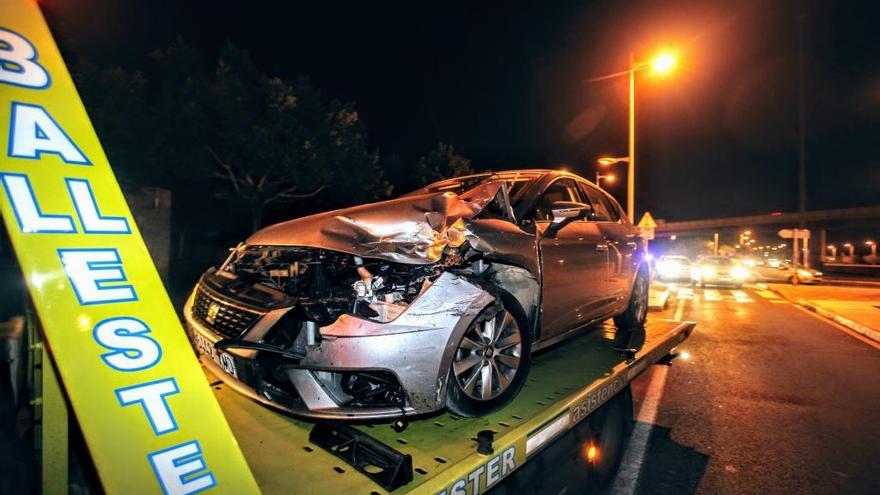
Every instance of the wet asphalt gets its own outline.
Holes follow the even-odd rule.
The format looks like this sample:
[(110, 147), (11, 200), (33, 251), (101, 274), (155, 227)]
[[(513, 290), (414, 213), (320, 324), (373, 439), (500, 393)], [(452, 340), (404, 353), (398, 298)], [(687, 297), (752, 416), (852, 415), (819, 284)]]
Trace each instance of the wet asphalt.
[[(747, 288), (736, 294), (728, 289), (696, 289), (661, 313), (651, 313), (651, 317), (672, 317), (678, 309), (681, 318), (698, 322), (695, 334), (681, 347), (690, 353), (690, 360), (678, 360), (667, 373), (634, 493), (644, 494), (849, 493), (880, 494), (880, 344), (872, 346), (806, 312), (763, 291)], [(636, 412), (643, 402), (656, 367), (633, 382)]]

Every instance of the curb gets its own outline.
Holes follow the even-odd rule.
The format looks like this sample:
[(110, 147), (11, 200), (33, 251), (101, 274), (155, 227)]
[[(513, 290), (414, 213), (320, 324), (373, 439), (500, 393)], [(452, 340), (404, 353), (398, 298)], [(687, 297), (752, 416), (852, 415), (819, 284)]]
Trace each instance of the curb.
[(800, 298), (793, 300), (784, 295), (782, 292), (775, 289), (764, 284), (758, 284), (765, 286), (761, 288), (772, 291), (790, 302), (796, 304), (829, 320), (839, 324), (868, 338), (876, 342), (880, 343), (880, 332), (829, 311), (807, 300)]
[(821, 283), (823, 285), (841, 286), (856, 287), (866, 287), (873, 288), (880, 287), (880, 281), (855, 280), (839, 279), (832, 279), (824, 278)]

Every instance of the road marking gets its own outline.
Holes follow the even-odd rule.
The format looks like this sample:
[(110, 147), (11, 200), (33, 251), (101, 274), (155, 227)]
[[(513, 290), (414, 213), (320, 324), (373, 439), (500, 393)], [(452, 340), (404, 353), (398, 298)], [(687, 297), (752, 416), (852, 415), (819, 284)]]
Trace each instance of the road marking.
[(800, 306), (796, 304), (792, 304), (793, 307), (839, 330), (844, 332), (853, 337), (879, 350), (880, 350), (880, 343), (872, 340), (840, 324), (826, 318), (814, 312)]
[(761, 296), (767, 299), (774, 300), (778, 300), (780, 299), (778, 295), (768, 290), (766, 290), (760, 289), (755, 291)]
[(787, 304), (787, 301), (782, 300), (778, 299), (772, 299), (767, 302), (778, 304)]
[(678, 290), (677, 298), (680, 300), (689, 300), (693, 299), (694, 293), (693, 288), (689, 287), (683, 287)]
[(739, 303), (749, 303), (754, 302), (752, 298), (745, 292), (741, 290), (733, 290), (732, 293), (735, 300)]
[(679, 299), (676, 308), (673, 319), (676, 321), (682, 321), (684, 306), (685, 302), (683, 299)]
[(648, 442), (655, 422), (667, 379), (669, 366), (656, 366), (653, 371), (640, 408), (636, 417), (636, 422), (629, 440), (619, 469), (610, 490), (611, 495), (631, 495), (635, 493), (645, 459)]
[(723, 299), (718, 290), (710, 289), (704, 289), (703, 294), (706, 301), (722, 301)]

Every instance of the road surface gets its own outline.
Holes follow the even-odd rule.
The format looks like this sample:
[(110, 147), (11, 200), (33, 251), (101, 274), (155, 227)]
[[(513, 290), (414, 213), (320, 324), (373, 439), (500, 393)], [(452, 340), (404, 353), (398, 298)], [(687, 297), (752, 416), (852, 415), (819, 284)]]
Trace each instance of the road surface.
[(861, 493), (880, 494), (880, 346), (859, 339), (767, 291), (751, 288), (741, 290), (684, 288), (668, 309), (651, 317), (677, 317), (698, 322), (697, 330), (684, 346), (691, 359), (677, 362), (669, 369), (654, 367), (634, 382), (635, 410), (640, 419), (635, 431), (648, 431), (645, 442), (633, 437), (628, 460), (641, 465), (640, 470), (624, 469), (610, 492), (625, 494)]

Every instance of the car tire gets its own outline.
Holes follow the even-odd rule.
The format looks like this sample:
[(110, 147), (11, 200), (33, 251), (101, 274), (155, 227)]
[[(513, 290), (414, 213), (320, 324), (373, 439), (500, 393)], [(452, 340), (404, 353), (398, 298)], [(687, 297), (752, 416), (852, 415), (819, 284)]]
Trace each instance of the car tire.
[[(528, 320), (514, 297), (503, 292), (500, 297), (501, 307), (494, 305), (487, 308), (473, 321), (459, 341), (448, 373), (446, 405), (453, 412), (464, 417), (477, 417), (494, 411), (506, 405), (518, 394), (525, 382), (529, 369), (531, 353), (531, 341)], [(491, 320), (494, 327), (494, 334), (486, 326)], [(483, 383), (487, 376), (490, 384), (487, 390)]]
[(614, 322), (617, 329), (617, 334), (615, 338), (615, 342), (622, 342), (628, 339), (629, 335), (635, 330), (643, 328), (647, 319), (648, 307), (649, 278), (646, 270), (640, 270), (633, 285), (628, 306), (624, 312), (614, 317)]

